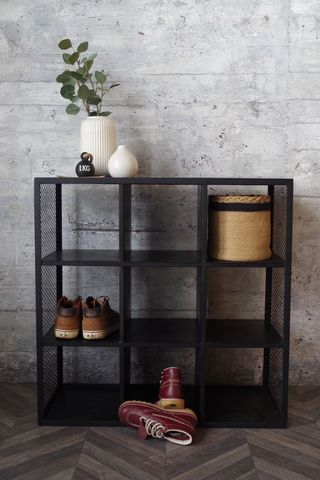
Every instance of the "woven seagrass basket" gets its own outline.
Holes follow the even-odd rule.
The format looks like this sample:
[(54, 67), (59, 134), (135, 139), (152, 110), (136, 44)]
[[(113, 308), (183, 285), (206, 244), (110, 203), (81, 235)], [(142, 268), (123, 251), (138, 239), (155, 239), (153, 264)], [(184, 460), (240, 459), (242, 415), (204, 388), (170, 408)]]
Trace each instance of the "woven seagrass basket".
[(270, 196), (262, 195), (257, 195), (215, 196), (213, 195), (209, 197), (209, 238), (208, 253), (211, 258), (220, 260), (235, 261), (256, 261), (268, 259), (272, 253), (270, 248), (271, 232), (270, 203)]

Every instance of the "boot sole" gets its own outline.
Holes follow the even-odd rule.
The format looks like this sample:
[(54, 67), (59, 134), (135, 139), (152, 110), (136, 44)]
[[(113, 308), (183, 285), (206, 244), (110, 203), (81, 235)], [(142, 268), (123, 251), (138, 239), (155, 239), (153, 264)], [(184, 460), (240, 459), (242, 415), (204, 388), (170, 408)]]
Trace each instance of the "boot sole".
[(143, 404), (152, 405), (152, 406), (157, 408), (161, 411), (162, 410), (168, 410), (176, 413), (179, 412), (183, 413), (187, 413), (191, 415), (198, 421), (197, 415), (190, 409), (188, 408), (182, 409), (176, 408), (169, 408), (165, 409), (157, 404), (153, 404), (149, 402), (142, 401), (136, 400), (129, 400), (124, 402), (120, 405), (119, 410), (125, 405), (130, 404), (133, 402), (137, 404)]
[(159, 406), (166, 409), (171, 409), (169, 408), (178, 409), (184, 409), (185, 407), (185, 401), (182, 399), (177, 399), (174, 398), (170, 399), (162, 399), (155, 403)]
[(116, 324), (111, 326), (106, 329), (100, 330), (91, 331), (89, 330), (84, 330), (82, 331), (83, 337), (85, 340), (98, 340), (106, 338), (108, 336), (120, 328), (118, 323)]
[(78, 337), (80, 330), (81, 329), (73, 330), (64, 330), (55, 328), (54, 330), (55, 336), (56, 338), (65, 339), (75, 339)]

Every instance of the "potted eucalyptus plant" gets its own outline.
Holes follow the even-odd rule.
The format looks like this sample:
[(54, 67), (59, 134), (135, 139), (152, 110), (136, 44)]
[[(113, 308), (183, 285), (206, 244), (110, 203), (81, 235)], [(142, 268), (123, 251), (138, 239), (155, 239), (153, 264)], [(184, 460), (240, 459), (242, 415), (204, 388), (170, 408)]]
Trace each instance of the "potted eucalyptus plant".
[(89, 46), (88, 42), (81, 42), (75, 50), (70, 39), (63, 39), (58, 44), (59, 48), (64, 51), (62, 58), (67, 67), (56, 79), (58, 83), (62, 84), (60, 91), (61, 95), (70, 102), (66, 108), (66, 113), (72, 115), (76, 115), (82, 110), (86, 112), (87, 118), (81, 122), (81, 152), (88, 152), (92, 154), (96, 175), (103, 175), (108, 173), (108, 161), (110, 157), (116, 149), (116, 123), (108, 116), (112, 113), (103, 109), (103, 101), (106, 94), (113, 88), (120, 84), (110, 81), (110, 75), (105, 73), (104, 70), (97, 70), (93, 71), (93, 67), (97, 54), (86, 55)]

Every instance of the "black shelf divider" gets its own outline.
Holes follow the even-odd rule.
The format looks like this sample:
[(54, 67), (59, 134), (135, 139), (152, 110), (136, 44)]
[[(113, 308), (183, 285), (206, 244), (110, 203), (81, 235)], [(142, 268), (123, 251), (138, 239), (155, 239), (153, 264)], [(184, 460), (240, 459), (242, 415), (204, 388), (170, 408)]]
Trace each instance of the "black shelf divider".
[(192, 267), (201, 265), (201, 251), (179, 250), (137, 250), (133, 251), (131, 250), (126, 252), (124, 262), (125, 265), (132, 266), (173, 266)]
[[(118, 425), (117, 410), (120, 402), (130, 399), (157, 401), (158, 385), (133, 384), (131, 377), (131, 348), (193, 349), (195, 355), (195, 373), (194, 384), (185, 386), (186, 404), (197, 412), (202, 426), (223, 427), (286, 427), (287, 418), (289, 347), (293, 180), (287, 179), (241, 178), (136, 178), (129, 179), (89, 178), (35, 178), (35, 221), (38, 394), (38, 422), (42, 425)], [(208, 223), (208, 188), (238, 186), (256, 186), (265, 187), (271, 196), (272, 238), (272, 258), (261, 262), (231, 262), (212, 260), (207, 255)], [(63, 293), (63, 266), (110, 266), (119, 268), (120, 329), (104, 340), (88, 342), (81, 337), (71, 341), (55, 339), (54, 332), (56, 303)], [(194, 250), (133, 250), (131, 243), (131, 213), (132, 185), (193, 186), (197, 189), (197, 244)], [(63, 249), (62, 234), (62, 189), (70, 185), (118, 185), (119, 205), (119, 250)], [(137, 267), (192, 268), (196, 269), (196, 307), (195, 318), (131, 318), (131, 282), (132, 270)], [(208, 271), (212, 268), (261, 268), (266, 270), (265, 303), (265, 319), (207, 319), (207, 293)], [(209, 385), (206, 376), (206, 359), (209, 350), (221, 348), (263, 348), (263, 380), (261, 385)], [(91, 348), (93, 356), (96, 348), (116, 348), (119, 356), (119, 381), (115, 384), (70, 384), (64, 382), (64, 362), (63, 353), (68, 347)]]
[(161, 346), (168, 347), (193, 347), (200, 346), (200, 339), (198, 323), (196, 319), (166, 318), (161, 319), (157, 318), (129, 318), (128, 323), (127, 332), (125, 336), (124, 343), (126, 346), (161, 347)]
[(271, 323), (267, 323), (263, 320), (239, 320), (211, 319), (207, 321), (207, 331), (206, 342), (208, 346), (228, 348), (228, 347), (243, 348), (260, 348), (281, 347), (284, 345), (280, 335)]
[(53, 252), (42, 259), (42, 265), (65, 266), (120, 266), (120, 262), (119, 251), (115, 250), (73, 249), (65, 249)]

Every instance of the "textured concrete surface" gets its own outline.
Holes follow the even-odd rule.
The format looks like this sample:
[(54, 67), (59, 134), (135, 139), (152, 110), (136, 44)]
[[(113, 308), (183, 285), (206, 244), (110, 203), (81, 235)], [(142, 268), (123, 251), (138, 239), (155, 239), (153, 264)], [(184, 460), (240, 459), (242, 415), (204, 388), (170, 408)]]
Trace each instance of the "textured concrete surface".
[[(111, 73), (122, 85), (110, 93), (108, 106), (118, 124), (118, 141), (128, 145), (138, 158), (141, 175), (170, 176), (286, 176), (295, 178), (295, 207), (291, 355), (291, 382), (296, 383), (317, 383), (320, 355), (319, 267), (320, 179), (319, 157), (320, 143), (320, 5), (318, 0), (140, 0), (79, 0), (70, 2), (42, 0), (0, 0), (0, 96), (1, 208), (0, 293), (1, 297), (0, 381), (33, 381), (35, 377), (35, 325), (34, 312), (33, 177), (60, 174), (71, 175), (78, 159), (81, 116), (74, 118), (64, 114), (66, 102), (60, 97), (55, 78), (63, 67), (56, 43), (66, 35), (76, 41), (89, 40), (91, 52), (98, 52), (98, 65)], [(134, 193), (133, 244), (140, 248), (192, 248), (195, 241), (194, 191), (190, 189), (137, 188)], [(70, 188), (64, 194), (65, 246), (113, 248), (117, 245), (118, 231), (116, 188), (80, 191)], [(192, 316), (194, 309), (194, 272), (169, 272), (166, 276), (137, 271), (134, 280), (133, 310), (143, 315), (148, 308), (155, 317), (161, 306), (168, 316)], [(221, 315), (233, 315), (241, 309), (254, 316), (262, 312), (262, 279), (252, 271), (231, 273), (234, 286), (228, 293), (229, 274), (220, 283)], [(108, 293), (114, 306), (118, 303), (117, 272), (67, 269), (66, 294)], [(222, 359), (213, 351), (214, 366), (207, 375), (215, 377), (222, 360), (227, 377), (232, 374), (246, 381), (259, 380), (261, 361), (252, 370), (252, 357), (259, 359), (260, 352), (221, 353)], [(145, 368), (141, 356), (153, 363), (152, 352), (136, 352), (132, 361), (138, 376), (153, 378), (162, 365), (161, 353), (151, 370)], [(169, 358), (192, 372), (193, 356), (189, 351)], [(75, 362), (70, 352), (70, 378), (82, 378), (82, 358)], [(111, 379), (115, 379), (115, 358), (110, 350), (105, 361)], [(95, 376), (100, 363), (90, 357), (90, 352), (85, 355), (90, 372)], [(241, 294), (243, 282), (248, 286), (248, 297)], [(174, 287), (162, 289), (161, 280)], [(209, 308), (217, 308), (210, 296)]]

